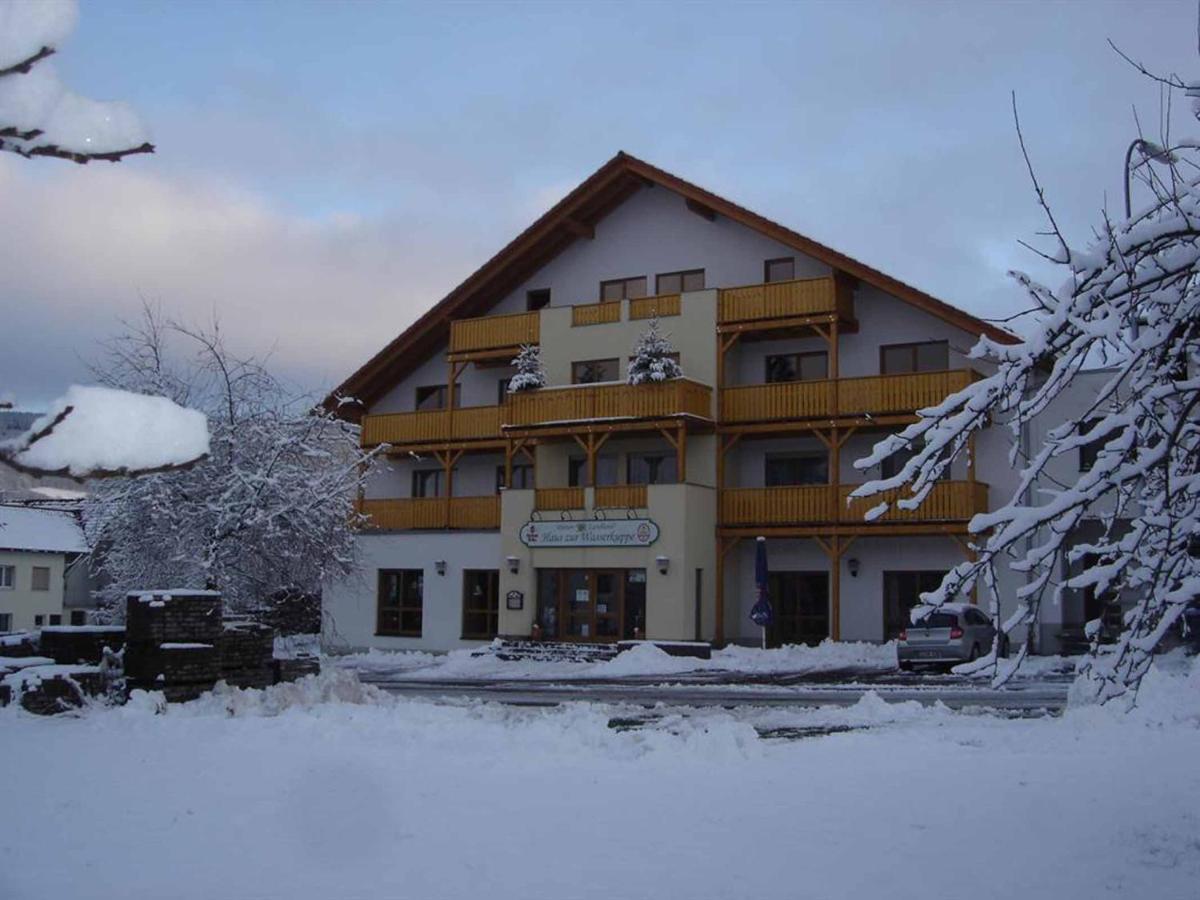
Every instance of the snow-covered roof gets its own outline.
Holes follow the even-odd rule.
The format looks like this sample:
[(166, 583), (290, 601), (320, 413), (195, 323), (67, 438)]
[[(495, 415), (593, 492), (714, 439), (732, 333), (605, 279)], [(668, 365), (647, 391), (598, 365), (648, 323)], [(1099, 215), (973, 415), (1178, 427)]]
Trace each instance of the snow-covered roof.
[(56, 510), (0, 505), (0, 549), (72, 553), (86, 553), (89, 549), (78, 521), (72, 513)]

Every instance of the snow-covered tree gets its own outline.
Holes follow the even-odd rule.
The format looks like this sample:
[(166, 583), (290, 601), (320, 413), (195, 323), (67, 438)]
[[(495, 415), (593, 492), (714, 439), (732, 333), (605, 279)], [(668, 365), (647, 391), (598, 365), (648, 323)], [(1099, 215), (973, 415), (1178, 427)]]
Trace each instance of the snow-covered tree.
[(354, 501), (371, 457), (359, 449), (357, 428), (314, 406), (310, 399), (294, 398), (258, 359), (239, 357), (228, 350), (218, 325), (198, 330), (165, 320), (148, 307), (141, 320), (108, 344), (106, 356), (93, 369), (102, 382), (125, 389), (163, 395), (207, 412), (211, 447), (209, 457), (189, 469), (101, 483), (84, 507), (85, 527), (92, 545), (99, 548), (97, 565), (106, 582), (105, 599), (115, 600), (131, 589), (176, 587), (220, 589), (233, 609), (253, 606), (280, 592), (318, 594), (325, 575), (348, 572), (353, 560)]
[(123, 102), (100, 102), (73, 93), (61, 82), (50, 58), (75, 26), (79, 12), (75, 0), (0, 0), (0, 149), (27, 157), (44, 156), (66, 159), (83, 164), (95, 160), (118, 161), (126, 156), (154, 151), (136, 114)]
[(629, 364), (627, 380), (629, 384), (636, 385), (651, 382), (660, 382), (683, 376), (682, 370), (674, 354), (674, 349), (668, 337), (660, 334), (658, 317), (654, 317), (649, 320), (647, 329), (638, 338), (633, 348), (633, 357)]
[(509, 380), (508, 393), (515, 393), (540, 389), (546, 385), (546, 376), (540, 357), (540, 347), (536, 345), (522, 345), (518, 355), (513, 359), (512, 364), (516, 369), (514, 376)]
[[(953, 460), (968, 453), (968, 437), (992, 422), (1013, 433), (1011, 459), (1020, 476), (1018, 488), (994, 511), (974, 517), (969, 526), (979, 552), (976, 560), (958, 565), (926, 600), (937, 605), (982, 583), (997, 615), (996, 567), (1002, 560), (1026, 579), (1017, 592), (1015, 610), (1000, 626), (1010, 633), (1033, 625), (1045, 601), (1062, 602), (1065, 591), (1087, 589), (1132, 600), (1119, 641), (1110, 647), (1098, 645), (1100, 621), (1087, 624), (1093, 650), (1076, 683), (1076, 696), (1102, 702), (1119, 697), (1131, 704), (1157, 646), (1200, 592), (1200, 416), (1200, 144), (1194, 141), (1171, 143), (1167, 132), (1159, 144), (1139, 140), (1130, 148), (1142, 196), (1128, 217), (1105, 217), (1087, 244), (1072, 243), (1061, 231), (1030, 164), (1029, 170), (1055, 246), (1042, 256), (1063, 268), (1065, 282), (1056, 291), (1019, 272), (1011, 273), (1029, 295), (1032, 311), (1022, 342), (1007, 346), (982, 337), (970, 354), (995, 366), (994, 372), (919, 414), (919, 421), (881, 443), (855, 465), (865, 470), (905, 447), (914, 454), (893, 478), (873, 480), (853, 492), (864, 497), (907, 486), (909, 494), (897, 504), (907, 509), (919, 505)], [(1102, 384), (1080, 416), (1049, 426), (1044, 443), (1024, 453), (1018, 435), (1071, 389), (1081, 371), (1103, 367)], [(1091, 468), (1063, 481), (1062, 471), (1079, 471), (1075, 460), (1083, 447), (1099, 448)], [(996, 681), (1004, 681), (1028, 651), (1028, 640), (1015, 661), (1005, 665), (991, 657)], [(1083, 526), (1100, 536), (1081, 540)], [(1179, 79), (1167, 79), (1172, 88), (1187, 88)]]

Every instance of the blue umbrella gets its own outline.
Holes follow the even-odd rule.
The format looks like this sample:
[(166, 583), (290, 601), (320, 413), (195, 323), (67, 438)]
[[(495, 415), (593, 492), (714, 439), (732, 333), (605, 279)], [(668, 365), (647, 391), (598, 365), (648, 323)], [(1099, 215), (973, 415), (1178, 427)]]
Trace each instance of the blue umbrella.
[(766, 547), (766, 541), (764, 537), (757, 537), (756, 544), (755, 577), (756, 601), (750, 612), (750, 617), (752, 621), (763, 629), (763, 643), (764, 649), (766, 644), (766, 629), (773, 623), (773, 611), (768, 592), (768, 569)]

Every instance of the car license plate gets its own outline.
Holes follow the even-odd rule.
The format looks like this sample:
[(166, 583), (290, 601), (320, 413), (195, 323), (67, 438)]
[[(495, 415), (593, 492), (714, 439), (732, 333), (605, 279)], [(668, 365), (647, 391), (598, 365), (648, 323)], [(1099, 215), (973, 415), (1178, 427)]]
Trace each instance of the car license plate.
[(924, 650), (919, 653), (920, 658), (936, 658), (940, 655), (938, 651), (934, 650)]

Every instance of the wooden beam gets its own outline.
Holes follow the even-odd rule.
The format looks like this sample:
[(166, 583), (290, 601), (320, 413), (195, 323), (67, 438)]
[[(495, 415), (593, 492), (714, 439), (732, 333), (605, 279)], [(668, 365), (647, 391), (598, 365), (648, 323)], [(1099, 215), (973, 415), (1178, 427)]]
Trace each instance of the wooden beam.
[(689, 211), (711, 222), (715, 220), (717, 214), (715, 210), (699, 201), (692, 198), (686, 198), (686, 206)]

